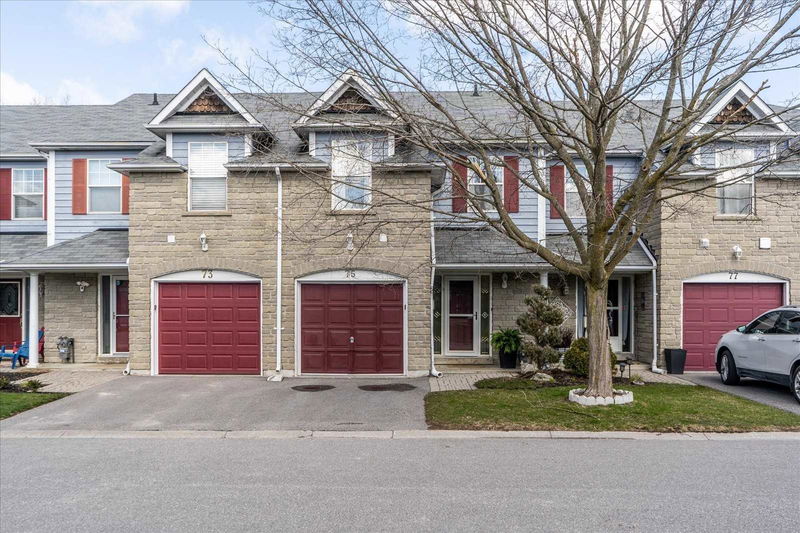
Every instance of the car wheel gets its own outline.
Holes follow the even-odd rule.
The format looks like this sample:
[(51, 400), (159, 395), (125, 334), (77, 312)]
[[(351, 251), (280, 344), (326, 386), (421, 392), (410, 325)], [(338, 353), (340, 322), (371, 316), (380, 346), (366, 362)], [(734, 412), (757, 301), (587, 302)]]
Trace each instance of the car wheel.
[(727, 349), (721, 352), (720, 369), (720, 374), (722, 382), (727, 385), (735, 385), (739, 383), (740, 379), (738, 374), (733, 356)]
[(792, 374), (790, 383), (793, 394), (796, 400), (800, 403), (800, 364), (794, 370)]

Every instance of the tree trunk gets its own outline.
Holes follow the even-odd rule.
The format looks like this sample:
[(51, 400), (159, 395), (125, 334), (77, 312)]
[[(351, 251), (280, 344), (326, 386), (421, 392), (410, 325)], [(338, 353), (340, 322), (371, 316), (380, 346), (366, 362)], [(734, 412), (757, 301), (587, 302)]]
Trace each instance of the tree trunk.
[(587, 283), (587, 307), (588, 329), (587, 334), (589, 346), (589, 383), (584, 395), (589, 396), (596, 396), (609, 397), (613, 395), (608, 335), (607, 296), (607, 289), (608, 283), (606, 279), (600, 286)]

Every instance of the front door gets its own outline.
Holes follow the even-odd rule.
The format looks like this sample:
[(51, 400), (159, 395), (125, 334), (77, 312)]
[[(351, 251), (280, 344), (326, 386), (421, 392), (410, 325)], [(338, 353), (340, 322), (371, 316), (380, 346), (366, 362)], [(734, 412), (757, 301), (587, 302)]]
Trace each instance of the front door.
[(128, 301), (129, 283), (127, 279), (114, 278), (114, 291), (113, 295), (114, 299), (113, 309), (115, 339), (115, 353), (129, 353), (129, 305)]
[(0, 345), (4, 345), (9, 352), (13, 346), (18, 344), (22, 341), (21, 304), (21, 280), (4, 280), (0, 282)]
[(446, 278), (446, 346), (448, 355), (471, 356), (479, 355), (478, 335), (479, 331), (478, 313), (479, 305), (479, 292), (478, 277), (468, 277)]
[(621, 308), (621, 285), (619, 279), (610, 279), (608, 284), (607, 299), (607, 310), (609, 334), (609, 341), (614, 352), (619, 354), (622, 350), (622, 338), (620, 334)]

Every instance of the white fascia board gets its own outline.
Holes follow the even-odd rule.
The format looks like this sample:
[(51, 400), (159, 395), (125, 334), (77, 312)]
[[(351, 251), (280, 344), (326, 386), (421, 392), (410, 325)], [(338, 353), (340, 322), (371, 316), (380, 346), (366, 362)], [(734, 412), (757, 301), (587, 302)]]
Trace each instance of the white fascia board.
[(264, 130), (264, 126), (260, 124), (248, 124), (226, 125), (210, 123), (206, 124), (178, 125), (171, 124), (159, 125), (153, 125), (149, 124), (144, 126), (151, 131), (162, 131), (166, 133), (173, 132), (207, 132), (212, 131), (231, 132), (239, 130), (245, 131), (256, 130)]
[(23, 161), (42, 161), (46, 160), (46, 157), (40, 154), (20, 153), (0, 153), (0, 160)]
[(255, 163), (257, 162), (249, 163), (241, 162), (243, 163), (228, 163), (222, 166), (230, 170), (251, 169), (272, 169), (276, 168), (283, 169), (291, 169), (295, 168), (306, 169), (328, 169), (329, 165), (325, 163)]
[(35, 271), (39, 272), (56, 271), (92, 271), (106, 269), (128, 269), (127, 263), (109, 263), (87, 264), (38, 264), (32, 263), (30, 264), (14, 264), (12, 265), (0, 264), (0, 269), (5, 269), (5, 267), (13, 267), (14, 270)]
[(355, 72), (351, 70), (347, 70), (335, 80), (331, 86), (311, 105), (303, 116), (295, 122), (296, 127), (305, 125), (308, 120), (326, 106), (336, 101), (349, 87), (353, 87), (376, 107), (384, 112), (393, 118), (396, 118), (396, 114), (388, 107), (378, 93), (370, 86)]
[(690, 129), (689, 134), (693, 135), (697, 134), (702, 127), (710, 122), (713, 118), (717, 116), (724, 106), (728, 104), (734, 97), (741, 96), (742, 103), (749, 102), (746, 108), (751, 111), (756, 110), (755, 116), (760, 114), (760, 118), (770, 116), (769, 120), (786, 135), (792, 131), (784, 121), (774, 115), (774, 111), (742, 80), (740, 80), (724, 94), (717, 101), (701, 119)]
[(441, 263), (436, 263), (436, 270), (476, 270), (474, 269), (484, 270), (552, 270), (554, 267), (548, 263), (536, 264), (514, 264), (492, 263), (455, 263), (451, 264)]
[(178, 164), (173, 165), (151, 164), (126, 165), (121, 164), (119, 165), (107, 165), (108, 168), (122, 174), (127, 174), (130, 172), (140, 171), (172, 173), (177, 173), (186, 172), (186, 167)]
[(637, 240), (638, 244), (642, 249), (650, 260), (654, 268), (658, 265), (655, 257), (649, 248), (644, 241), (643, 241), (641, 237)]
[(106, 149), (135, 148), (147, 148), (153, 144), (153, 139), (148, 140), (136, 141), (113, 141), (91, 142), (32, 142), (28, 145), (40, 151), (63, 150), (75, 149), (79, 150), (86, 149), (95, 149), (99, 150)]
[(153, 119), (148, 126), (157, 126), (167, 118), (190, 104), (198, 94), (209, 85), (226, 104), (244, 117), (248, 123), (255, 125), (261, 125), (246, 108), (204, 67)]

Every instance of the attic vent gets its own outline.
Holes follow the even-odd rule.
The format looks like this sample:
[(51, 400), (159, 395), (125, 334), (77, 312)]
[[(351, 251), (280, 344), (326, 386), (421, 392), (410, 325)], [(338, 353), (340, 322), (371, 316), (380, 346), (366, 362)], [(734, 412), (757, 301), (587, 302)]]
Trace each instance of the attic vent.
[(159, 105), (158, 97), (157, 93), (153, 93), (153, 99), (151, 105)]
[(354, 88), (348, 88), (339, 98), (336, 102), (327, 108), (324, 112), (333, 113), (363, 113), (376, 112), (375, 107)]
[(755, 121), (755, 118), (752, 114), (738, 99), (734, 98), (727, 104), (713, 120), (712, 123), (719, 124), (727, 122), (729, 124), (747, 124)]
[(228, 114), (233, 112), (211, 88), (207, 87), (195, 100), (195, 101), (186, 108), (185, 113), (200, 113), (205, 114), (226, 113)]

